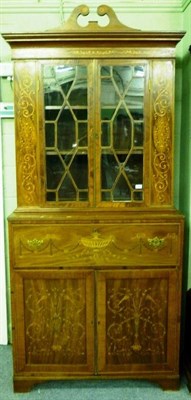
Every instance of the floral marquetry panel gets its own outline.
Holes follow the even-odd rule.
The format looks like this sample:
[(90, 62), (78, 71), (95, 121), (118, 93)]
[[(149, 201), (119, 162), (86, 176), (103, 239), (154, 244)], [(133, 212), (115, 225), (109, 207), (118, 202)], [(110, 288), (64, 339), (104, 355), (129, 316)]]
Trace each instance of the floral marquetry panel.
[[(21, 290), (15, 294), (18, 299), (17, 305), (19, 308), (19, 298), (23, 295), (24, 307), (24, 320), (25, 332), (24, 336), (26, 365), (39, 364), (42, 370), (46, 363), (46, 369), (51, 369), (53, 365), (67, 367), (67, 370), (74, 370), (79, 369), (88, 373), (92, 368), (93, 347), (92, 346), (93, 337), (92, 318), (93, 307), (92, 284), (92, 273), (88, 272), (59, 272), (46, 274), (41, 271), (35, 274), (31, 273), (17, 274), (16, 279)], [(22, 325), (16, 333), (20, 338), (20, 345), (22, 348)], [(19, 314), (18, 307), (15, 312)], [(21, 316), (23, 311), (20, 311)], [(23, 354), (21, 349), (20, 354)]]
[[(112, 371), (123, 372), (129, 370), (131, 363), (136, 370), (151, 370), (160, 369), (166, 365), (169, 370), (173, 355), (167, 349), (170, 332), (173, 327), (172, 325), (169, 331), (169, 321), (173, 320), (173, 315), (169, 314), (168, 305), (169, 297), (176, 302), (175, 297), (176, 288), (172, 289), (171, 280), (174, 281), (173, 272), (171, 277), (167, 271), (159, 272), (161, 273), (144, 271), (135, 273), (131, 271), (128, 272), (121, 271), (110, 273), (112, 272), (99, 273), (99, 288), (100, 300), (99, 307), (105, 309), (105, 321), (99, 325), (99, 349), (100, 355), (99, 360), (102, 360), (100, 364), (100, 369), (111, 373)], [(172, 343), (175, 339), (175, 333), (171, 337)]]
[(174, 97), (173, 88), (174, 82), (173, 65), (173, 61), (153, 61), (152, 94), (152, 125), (151, 148), (151, 170), (150, 181), (152, 182), (151, 201), (152, 204), (163, 206), (166, 205), (172, 205), (172, 163), (173, 141), (172, 133), (173, 131), (173, 95)]
[(37, 100), (38, 85), (37, 84), (38, 80), (35, 79), (36, 69), (35, 63), (31, 62), (18, 63), (15, 66), (15, 81), (14, 85), (15, 89), (15, 94), (16, 132), (16, 143), (17, 165), (17, 182), (18, 202), (19, 206), (33, 206), (38, 204), (40, 195), (38, 165), (38, 142), (39, 138), (37, 136), (37, 109), (38, 105)]

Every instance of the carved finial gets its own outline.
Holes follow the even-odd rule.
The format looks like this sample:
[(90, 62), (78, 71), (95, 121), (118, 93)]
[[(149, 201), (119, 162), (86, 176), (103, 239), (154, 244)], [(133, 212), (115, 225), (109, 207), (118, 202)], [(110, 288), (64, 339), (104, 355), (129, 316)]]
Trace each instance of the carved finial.
[(107, 15), (109, 20), (108, 24), (104, 28), (99, 25), (98, 21), (94, 21), (88, 20), (88, 24), (84, 27), (78, 24), (78, 17), (81, 15), (85, 17), (89, 15), (90, 11), (88, 6), (82, 4), (76, 7), (66, 22), (61, 26), (53, 30), (58, 31), (81, 32), (85, 32), (89, 31), (90, 32), (95, 31), (100, 32), (106, 30), (112, 32), (121, 31), (125, 32), (130, 31), (139, 31), (138, 29), (134, 29), (129, 27), (125, 25), (120, 22), (112, 8), (106, 5), (101, 5), (97, 8), (97, 12), (98, 16), (103, 16)]

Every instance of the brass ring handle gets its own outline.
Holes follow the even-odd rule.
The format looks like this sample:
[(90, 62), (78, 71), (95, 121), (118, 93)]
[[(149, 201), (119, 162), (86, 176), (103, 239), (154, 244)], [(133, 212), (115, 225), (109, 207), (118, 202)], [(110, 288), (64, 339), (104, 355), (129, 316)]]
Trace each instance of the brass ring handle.
[(160, 238), (157, 236), (153, 238), (148, 238), (147, 240), (150, 247), (154, 249), (157, 249), (164, 245), (165, 241), (165, 238)]
[(27, 240), (27, 244), (30, 249), (34, 251), (39, 249), (44, 243), (44, 240), (33, 238), (35, 239)]

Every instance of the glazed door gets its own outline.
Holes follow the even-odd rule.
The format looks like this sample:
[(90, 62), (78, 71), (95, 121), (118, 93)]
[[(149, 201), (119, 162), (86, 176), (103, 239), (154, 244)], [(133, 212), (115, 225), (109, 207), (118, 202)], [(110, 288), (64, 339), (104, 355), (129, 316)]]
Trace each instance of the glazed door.
[(148, 121), (149, 103), (146, 104), (148, 85), (147, 86), (148, 74), (148, 64), (140, 60), (116, 60), (106, 60), (98, 62), (98, 83), (97, 88), (98, 92), (97, 113), (99, 117), (97, 130), (100, 134), (97, 139), (98, 143), (98, 149), (95, 153), (98, 173), (96, 177), (98, 190), (96, 191), (97, 203), (103, 206), (113, 203), (118, 203), (119, 206), (130, 205), (142, 205), (145, 201), (145, 162), (148, 158), (145, 155), (145, 147), (148, 125)]
[(98, 303), (98, 374), (117, 374), (121, 375), (125, 374), (129, 375), (143, 372), (172, 371), (175, 367), (178, 368), (176, 356), (178, 347), (177, 316), (179, 312), (177, 304), (178, 293), (177, 280), (177, 275), (175, 270), (164, 270), (148, 271), (131, 271), (105, 271), (97, 273)]
[(145, 201), (145, 192), (147, 192), (144, 180), (146, 159), (148, 159), (145, 146), (148, 126), (149, 104), (148, 99), (146, 104), (148, 85), (148, 63), (142, 61), (128, 60), (106, 60), (102, 61), (92, 60), (69, 60), (61, 62), (43, 63), (41, 67), (42, 75), (42, 90), (44, 101), (43, 111), (44, 119), (45, 170), (41, 173), (45, 178), (45, 197), (47, 204), (70, 204), (74, 207), (99, 206), (111, 206), (114, 202), (121, 206), (128, 205), (142, 205)]
[(15, 358), (15, 368), (17, 373), (24, 370), (27, 372), (34, 371), (43, 371), (55, 373), (63, 372), (67, 373), (91, 375), (94, 371), (94, 325), (93, 321), (94, 306), (93, 273), (89, 271), (25, 271), (14, 272), (14, 284), (15, 288), (14, 295), (15, 299), (13, 305)]
[(92, 80), (93, 75), (92, 68), (92, 63), (86, 60), (69, 60), (71, 61), (64, 60), (61, 62), (57, 61), (53, 62), (43, 63), (41, 67), (42, 80), (43, 112), (44, 120), (44, 146), (43, 151), (45, 159), (45, 169), (42, 173), (45, 178), (45, 200), (49, 205), (53, 204), (72, 204), (73, 207), (85, 207), (92, 204), (92, 188), (93, 184), (92, 179), (92, 172), (93, 168), (92, 153), (93, 149), (92, 140), (93, 113)]

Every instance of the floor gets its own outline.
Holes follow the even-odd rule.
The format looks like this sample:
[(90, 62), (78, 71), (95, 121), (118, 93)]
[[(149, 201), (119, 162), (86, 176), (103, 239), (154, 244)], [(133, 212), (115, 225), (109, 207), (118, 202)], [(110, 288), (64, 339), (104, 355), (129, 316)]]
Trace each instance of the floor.
[(12, 347), (10, 346), (0, 346), (0, 400), (152, 400), (187, 400), (191, 399), (191, 395), (188, 391), (185, 378), (181, 378), (181, 386), (179, 391), (164, 391), (157, 385), (143, 381), (113, 380), (101, 381), (75, 381), (55, 382), (51, 382), (34, 387), (31, 392), (23, 394), (13, 393), (12, 378)]

